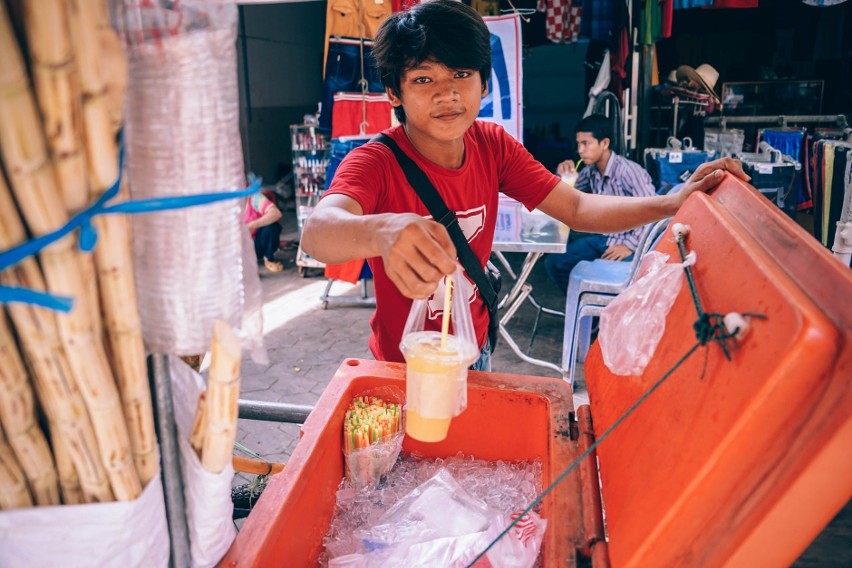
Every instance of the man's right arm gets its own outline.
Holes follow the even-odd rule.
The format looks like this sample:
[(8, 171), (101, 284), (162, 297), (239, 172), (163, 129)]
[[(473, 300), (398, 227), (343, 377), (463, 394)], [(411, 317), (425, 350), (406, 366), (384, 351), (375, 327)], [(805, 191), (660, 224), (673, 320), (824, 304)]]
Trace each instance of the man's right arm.
[(456, 251), (445, 228), (440, 224), (412, 213), (387, 213), (364, 215), (360, 204), (353, 198), (340, 194), (330, 194), (321, 199), (305, 223), (301, 240), (302, 249), (319, 261), (327, 263), (340, 263), (363, 258), (381, 257), (387, 274), (403, 295), (412, 298), (424, 298), (433, 293), (442, 277), (455, 271)]

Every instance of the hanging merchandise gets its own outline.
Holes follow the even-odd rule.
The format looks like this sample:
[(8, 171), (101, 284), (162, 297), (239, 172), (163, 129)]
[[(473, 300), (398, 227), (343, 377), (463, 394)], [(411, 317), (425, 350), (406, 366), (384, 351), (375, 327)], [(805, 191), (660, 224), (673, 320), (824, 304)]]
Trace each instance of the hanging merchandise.
[(420, 0), (392, 0), (391, 4), (393, 13), (404, 11), (408, 11), (412, 7), (420, 3)]
[(718, 71), (710, 65), (705, 63), (693, 68), (687, 65), (681, 65), (676, 72), (678, 81), (688, 83), (689, 88), (691, 88), (708, 93), (715, 102), (719, 103), (720, 99), (714, 89), (719, 77)]
[(758, 0), (714, 0), (712, 8), (717, 9), (740, 8), (758, 8)]
[(580, 1), (564, 0), (539, 0), (537, 4), (537, 11), (546, 13), (546, 38), (555, 43), (575, 43), (579, 38), (581, 19), (581, 8)]
[(471, 0), (470, 4), (473, 9), (483, 16), (500, 16), (499, 0)]
[(801, 173), (801, 164), (795, 159), (782, 153), (765, 142), (760, 142), (758, 153), (741, 153), (733, 156), (742, 161), (743, 169), (751, 178), (749, 183), (793, 219), (796, 217), (797, 205), (797, 198), (796, 189)]
[(392, 106), (386, 93), (353, 93), (339, 92), (334, 94), (334, 107), (333, 111), (331, 137), (335, 139), (345, 136), (362, 136), (376, 134), (391, 127)]
[(743, 151), (745, 136), (743, 129), (716, 128), (706, 127), (704, 137), (704, 148), (708, 151), (716, 151), (720, 157), (732, 156)]
[[(186, 1), (166, 9), (157, 4), (141, 4), (129, 1), (119, 4), (114, 20), (128, 55), (129, 78), (126, 117), (127, 169), (131, 194), (134, 199), (189, 195), (240, 188), (246, 186), (240, 137), (236, 47), (237, 11), (235, 4)], [(144, 339), (150, 351), (182, 355), (204, 353), (209, 346), (214, 322), (222, 319), (238, 329), (259, 348), (262, 335), (260, 309), (262, 301), (253, 248), (242, 220), (242, 202), (230, 200), (193, 208), (142, 215), (133, 217), (133, 247)], [(167, 22), (179, 22), (178, 27), (165, 27)], [(163, 28), (154, 27), (151, 22), (162, 22)]]
[[(803, 165), (808, 163), (807, 151), (807, 130), (803, 128), (790, 128), (788, 129), (763, 129), (759, 131), (759, 138), (765, 141), (772, 147), (796, 159)], [(796, 189), (798, 211), (813, 207), (811, 192), (807, 182), (807, 176), (801, 176)]]
[(523, 84), (522, 69), (522, 45), (520, 17), (517, 13), (503, 16), (483, 18), (491, 34), (491, 48), (492, 70), (488, 80), (488, 92), (482, 100), (478, 117), (479, 119), (500, 124), (508, 133), (519, 141), (523, 142), (522, 88)]
[(320, 108), (319, 129), (326, 133), (331, 132), (334, 100), (334, 95), (339, 92), (380, 93), (385, 92), (372, 55), (372, 41), (359, 38), (331, 37), (328, 44), (328, 57), (326, 61), (325, 78), (323, 85), (323, 94)]
[(610, 41), (615, 29), (617, 4), (617, 0), (584, 0), (582, 8), (582, 14), (580, 35), (588, 39)]
[(703, 151), (693, 147), (691, 139), (685, 138), (682, 142), (674, 138), (670, 138), (666, 148), (647, 148), (644, 153), (644, 161), (645, 169), (649, 172), (658, 194), (664, 194), (669, 192), (673, 186), (686, 182), (695, 170), (702, 164), (715, 159), (717, 153), (713, 150)]
[(673, 0), (673, 6), (674, 10), (680, 10), (692, 8), (704, 7), (708, 7), (713, 5), (713, 0)]
[(392, 7), (390, 3), (383, 0), (330, 0), (327, 7), (327, 16), (326, 37), (337, 36), (373, 38), (381, 22), (392, 13)]

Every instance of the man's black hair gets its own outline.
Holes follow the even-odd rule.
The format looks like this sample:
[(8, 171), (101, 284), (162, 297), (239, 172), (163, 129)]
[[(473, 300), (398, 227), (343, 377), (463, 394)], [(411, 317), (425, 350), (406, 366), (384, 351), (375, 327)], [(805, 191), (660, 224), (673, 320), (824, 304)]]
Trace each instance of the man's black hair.
[[(426, 0), (404, 12), (399, 12), (388, 17), (382, 24), (376, 34), (372, 51), (381, 80), (396, 96), (400, 96), (400, 79), (405, 70), (415, 67), (427, 60), (434, 60), (453, 70), (478, 70), (484, 90), (491, 72), (491, 42), (490, 33), (480, 14), (469, 6), (455, 0)], [(404, 112), (401, 106), (394, 109), (397, 119), (402, 123), (406, 122)]]
[(612, 120), (604, 115), (600, 114), (593, 114), (584, 118), (578, 122), (575, 128), (575, 133), (585, 132), (586, 133), (591, 133), (593, 138), (600, 142), (605, 138), (609, 138), (612, 145), (614, 133), (613, 130)]

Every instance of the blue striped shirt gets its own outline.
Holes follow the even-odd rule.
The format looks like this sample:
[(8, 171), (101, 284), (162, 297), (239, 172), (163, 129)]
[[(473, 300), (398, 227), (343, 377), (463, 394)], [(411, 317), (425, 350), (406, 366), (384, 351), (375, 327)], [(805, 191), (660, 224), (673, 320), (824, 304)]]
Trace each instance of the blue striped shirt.
[[(575, 183), (576, 189), (596, 194), (631, 197), (636, 196), (654, 196), (656, 192), (650, 176), (641, 165), (612, 152), (609, 159), (603, 177), (596, 166), (587, 166), (580, 173)], [(644, 227), (639, 227), (633, 230), (608, 235), (607, 244), (609, 247), (622, 243), (635, 252)]]

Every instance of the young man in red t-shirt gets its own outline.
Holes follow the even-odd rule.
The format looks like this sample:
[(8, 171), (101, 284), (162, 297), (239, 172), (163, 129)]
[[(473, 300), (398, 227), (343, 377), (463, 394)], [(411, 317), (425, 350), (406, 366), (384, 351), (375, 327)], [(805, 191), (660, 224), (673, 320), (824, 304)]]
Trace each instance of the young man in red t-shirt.
[[(457, 0), (430, 0), (388, 18), (378, 31), (372, 53), (400, 125), (386, 131), (428, 176), (450, 209), (454, 211), (474, 253), (484, 266), (490, 254), (497, 216), (498, 193), (502, 192), (532, 209), (536, 208), (577, 230), (602, 233), (616, 233), (673, 215), (688, 195), (718, 185), (726, 169), (744, 177), (737, 161), (721, 160), (703, 165), (677, 195), (624, 198), (582, 194), (548, 171), (498, 125), (476, 120), (491, 68), (490, 33), (480, 15)], [(415, 191), (409, 186), (390, 148), (373, 142), (353, 150), (341, 164), (330, 187), (306, 223), (300, 244), (314, 258), (331, 264), (367, 257), (373, 272), (377, 305), (372, 321), (371, 351), (378, 360), (403, 362), (399, 344), (412, 299), (430, 298), (456, 266), (456, 250), (444, 226), (432, 220)], [(487, 306), (477, 292), (468, 300), (482, 356), (472, 368), (490, 371)], [(442, 308), (430, 302), (427, 329), (440, 330)]]

